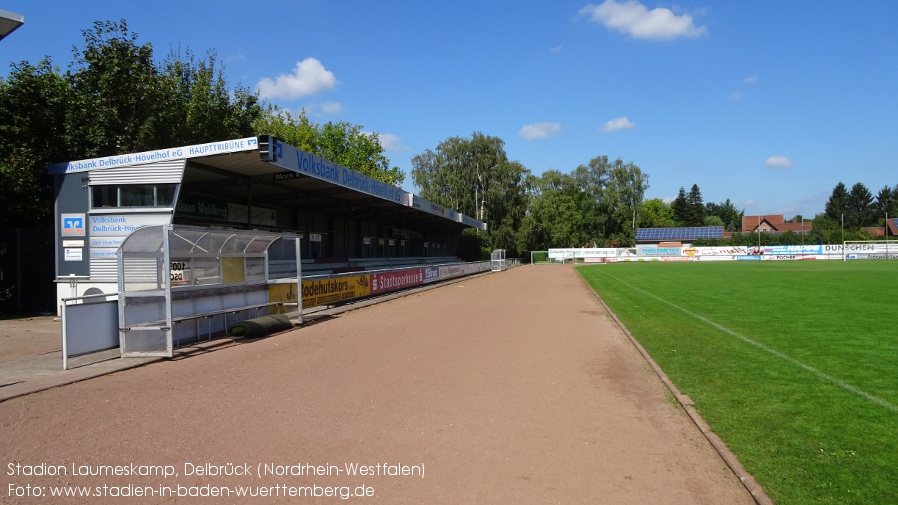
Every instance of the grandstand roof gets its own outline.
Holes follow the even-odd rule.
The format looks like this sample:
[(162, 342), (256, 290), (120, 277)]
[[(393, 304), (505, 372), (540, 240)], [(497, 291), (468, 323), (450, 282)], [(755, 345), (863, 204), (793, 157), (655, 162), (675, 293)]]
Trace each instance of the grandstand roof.
[(681, 227), (659, 228), (637, 228), (636, 241), (641, 242), (678, 241), (693, 241), (699, 239), (720, 239), (724, 238), (724, 228), (719, 226), (714, 227)]

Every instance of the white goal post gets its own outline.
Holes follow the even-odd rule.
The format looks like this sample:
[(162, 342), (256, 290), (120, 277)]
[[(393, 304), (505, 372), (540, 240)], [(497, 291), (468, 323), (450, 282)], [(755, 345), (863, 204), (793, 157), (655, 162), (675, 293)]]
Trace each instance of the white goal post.
[(898, 242), (890, 240), (844, 241), (842, 245), (842, 257), (843, 261), (850, 259), (898, 259)]

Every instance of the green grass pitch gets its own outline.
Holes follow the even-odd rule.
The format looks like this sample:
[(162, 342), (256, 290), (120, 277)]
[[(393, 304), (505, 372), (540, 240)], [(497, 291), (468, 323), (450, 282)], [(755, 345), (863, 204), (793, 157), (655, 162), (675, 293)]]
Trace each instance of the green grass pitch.
[(669, 263), (624, 263), (578, 267), (581, 274), (681, 391), (692, 398), (698, 411), (778, 505), (797, 504), (845, 504), (898, 503), (898, 261), (848, 261)]

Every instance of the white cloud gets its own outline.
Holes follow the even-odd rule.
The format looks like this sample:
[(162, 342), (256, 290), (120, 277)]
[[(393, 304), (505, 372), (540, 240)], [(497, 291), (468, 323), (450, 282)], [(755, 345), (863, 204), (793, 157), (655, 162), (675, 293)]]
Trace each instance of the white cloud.
[(739, 100), (743, 98), (744, 96), (745, 95), (741, 92), (733, 92), (732, 94), (731, 92), (730, 99), (733, 100)]
[(298, 62), (292, 74), (288, 75), (281, 74), (275, 79), (263, 78), (256, 84), (262, 99), (277, 98), (294, 99), (303, 96), (311, 95), (334, 88), (336, 84), (336, 78), (332, 72), (325, 69), (319, 60), (310, 57)]
[(611, 120), (605, 123), (602, 129), (606, 132), (612, 132), (617, 130), (633, 128), (637, 126), (637, 125), (629, 120), (626, 116), (622, 116)]
[(650, 10), (636, 0), (627, 0), (621, 3), (614, 0), (607, 0), (600, 5), (590, 4), (580, 9), (579, 14), (587, 16), (592, 20), (617, 31), (628, 34), (636, 38), (649, 39), (671, 39), (679, 37), (697, 37), (707, 34), (708, 30), (706, 26), (697, 27), (693, 22), (693, 18), (689, 15), (685, 14), (678, 16), (666, 8), (657, 8)]
[(557, 53), (561, 52), (562, 48), (562, 46), (555, 46), (551, 48), (550, 47), (550, 52), (553, 53)]
[[(376, 133), (380, 144), (384, 149), (386, 151), (407, 151), (411, 149), (402, 143), (401, 139), (398, 135), (387, 133)], [(361, 132), (363, 135), (372, 136), (376, 134), (373, 132)]]
[(786, 169), (790, 168), (795, 165), (792, 160), (787, 157), (783, 156), (769, 156), (765, 161), (764, 165), (771, 168), (782, 169)]
[(343, 112), (344, 108), (340, 102), (324, 102), (316, 105), (315, 107), (320, 113), (328, 115), (337, 115)]
[(748, 75), (743, 81), (744, 83), (751, 84), (755, 83), (758, 79), (758, 75)]
[(544, 123), (537, 123), (523, 126), (519, 132), (519, 135), (529, 140), (539, 139), (548, 137), (560, 131), (561, 127), (560, 123), (542, 122)]
[(379, 134), (380, 142), (384, 149), (388, 151), (402, 151), (409, 150), (409, 147), (403, 144), (401, 139), (398, 135), (387, 133), (383, 134)]

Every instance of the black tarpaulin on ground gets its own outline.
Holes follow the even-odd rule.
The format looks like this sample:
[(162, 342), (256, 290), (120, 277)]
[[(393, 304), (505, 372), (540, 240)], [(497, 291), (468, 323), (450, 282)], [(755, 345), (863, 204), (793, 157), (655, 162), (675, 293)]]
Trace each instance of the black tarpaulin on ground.
[(229, 330), (230, 336), (243, 337), (258, 337), (274, 333), (291, 329), (293, 325), (286, 314), (277, 314), (264, 316), (239, 322), (232, 325)]

